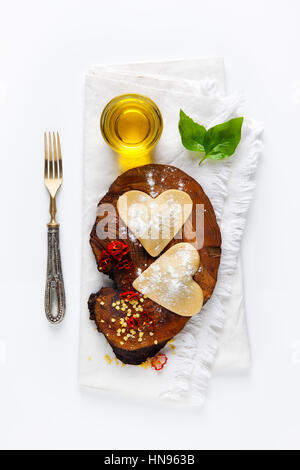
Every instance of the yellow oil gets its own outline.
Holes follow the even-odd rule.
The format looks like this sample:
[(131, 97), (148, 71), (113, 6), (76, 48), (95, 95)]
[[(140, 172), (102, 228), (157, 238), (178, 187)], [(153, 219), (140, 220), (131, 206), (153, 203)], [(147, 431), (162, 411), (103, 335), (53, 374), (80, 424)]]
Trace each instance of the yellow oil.
[(122, 171), (151, 162), (151, 151), (159, 140), (162, 130), (162, 119), (160, 111), (154, 102), (148, 98), (140, 95), (130, 94), (116, 97), (107, 104), (102, 113), (100, 123), (101, 131), (104, 138), (111, 148), (117, 152), (119, 156), (119, 161)]
[(130, 145), (138, 145), (144, 142), (151, 131), (151, 125), (149, 120), (147, 116), (143, 111), (137, 108), (130, 108), (122, 111), (122, 113), (118, 117), (115, 124), (116, 126), (116, 131), (117, 135), (123, 144)]

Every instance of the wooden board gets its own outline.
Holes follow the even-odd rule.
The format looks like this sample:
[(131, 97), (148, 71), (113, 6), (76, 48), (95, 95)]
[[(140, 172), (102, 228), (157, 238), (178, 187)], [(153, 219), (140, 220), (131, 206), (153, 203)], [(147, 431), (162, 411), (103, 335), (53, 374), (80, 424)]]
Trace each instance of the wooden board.
[[(110, 216), (110, 224), (116, 227), (116, 237), (112, 232), (107, 239), (101, 240), (97, 237), (96, 228), (102, 217), (97, 218), (91, 233), (90, 243), (97, 262), (103, 249), (107, 249), (108, 244), (113, 240), (120, 239), (129, 245), (133, 268), (127, 271), (119, 271), (114, 265), (110, 274), (115, 284), (110, 288), (102, 290), (90, 297), (89, 305), (92, 318), (96, 321), (98, 330), (102, 332), (112, 346), (117, 356), (124, 362), (136, 364), (142, 362), (148, 357), (155, 354), (165, 343), (179, 332), (190, 318), (177, 315), (147, 299), (145, 307), (155, 318), (157, 326), (155, 337), (159, 344), (154, 344), (154, 338), (146, 335), (141, 344), (132, 339), (120, 347), (120, 338), (116, 336), (117, 326), (112, 325), (110, 321), (112, 316), (117, 314), (111, 306), (111, 302), (119, 298), (121, 292), (132, 290), (132, 282), (157, 258), (152, 258), (144, 249), (139, 241), (131, 233), (125, 239), (119, 236), (127, 230), (123, 222), (118, 218), (117, 203), (119, 196), (128, 191), (133, 190), (142, 191), (152, 196), (156, 196), (169, 189), (177, 189), (187, 192), (193, 201), (193, 209), (190, 217), (185, 223), (182, 237), (171, 241), (165, 248), (161, 254), (178, 242), (191, 242), (187, 234), (196, 230), (196, 205), (201, 203), (204, 207), (204, 232), (203, 245), (198, 251), (200, 255), (201, 262), (199, 271), (195, 274), (194, 279), (202, 288), (204, 296), (204, 304), (208, 301), (212, 294), (216, 283), (221, 254), (221, 234), (212, 205), (200, 185), (191, 177), (176, 167), (165, 165), (152, 164), (132, 169), (124, 173), (115, 180), (107, 193), (101, 200), (98, 206), (105, 204), (113, 204), (116, 213)], [(105, 301), (103, 305), (96, 301), (100, 296)], [(107, 304), (105, 298), (109, 299)]]

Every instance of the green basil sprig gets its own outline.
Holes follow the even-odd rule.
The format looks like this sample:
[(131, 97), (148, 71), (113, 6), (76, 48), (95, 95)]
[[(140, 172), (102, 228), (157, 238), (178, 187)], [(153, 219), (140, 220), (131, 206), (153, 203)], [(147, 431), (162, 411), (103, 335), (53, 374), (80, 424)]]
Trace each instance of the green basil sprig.
[(199, 165), (206, 159), (209, 158), (215, 160), (222, 160), (233, 155), (241, 139), (241, 130), (244, 118), (242, 117), (235, 118), (206, 130), (205, 127), (195, 122), (180, 109), (179, 131), (181, 136), (182, 144), (189, 150), (202, 153)]

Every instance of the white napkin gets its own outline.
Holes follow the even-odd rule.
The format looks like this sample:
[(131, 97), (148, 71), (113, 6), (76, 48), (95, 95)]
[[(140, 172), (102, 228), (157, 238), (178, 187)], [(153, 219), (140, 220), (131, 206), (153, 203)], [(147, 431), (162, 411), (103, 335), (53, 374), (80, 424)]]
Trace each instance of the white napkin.
[[(163, 398), (182, 400), (188, 403), (202, 403), (219, 345), (216, 365), (219, 371), (243, 369), (249, 366), (249, 349), (244, 310), (243, 289), (240, 262), (238, 258), (240, 243), (254, 184), (255, 170), (261, 147), (260, 136), (261, 129), (248, 120), (244, 122), (243, 137), (236, 156), (224, 162), (206, 162), (200, 168), (187, 150), (183, 149), (178, 131), (179, 107), (196, 120), (209, 127), (237, 115), (241, 99), (237, 96), (225, 96), (223, 59), (197, 59), (155, 63), (136, 64), (94, 68), (86, 77), (85, 148), (83, 198), (83, 236), (82, 261), (80, 368), (80, 384), (88, 386)], [(167, 345), (164, 350), (169, 357), (167, 366), (159, 373), (141, 367), (131, 366), (122, 367), (113, 359), (114, 355), (103, 337), (96, 332), (94, 325), (88, 318), (87, 300), (91, 292), (96, 292), (107, 279), (98, 273), (89, 245), (89, 234), (94, 222), (97, 204), (118, 174), (116, 158), (101, 137), (99, 130), (99, 120), (102, 109), (109, 100), (116, 95), (129, 92), (139, 93), (149, 96), (158, 104), (164, 119), (164, 131), (156, 150), (155, 161), (177, 166), (197, 179), (212, 201), (221, 227), (223, 240), (219, 279), (213, 296), (198, 316), (194, 317), (172, 343), (174, 349)]]

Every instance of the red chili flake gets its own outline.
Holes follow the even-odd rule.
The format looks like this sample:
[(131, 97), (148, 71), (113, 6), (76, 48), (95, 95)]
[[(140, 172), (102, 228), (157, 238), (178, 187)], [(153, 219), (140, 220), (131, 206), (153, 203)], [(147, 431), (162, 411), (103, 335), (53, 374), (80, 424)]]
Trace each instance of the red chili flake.
[(120, 297), (124, 297), (128, 300), (130, 300), (135, 297), (139, 297), (138, 298), (141, 296), (138, 292), (130, 291), (125, 291), (127, 292), (122, 292), (120, 295)]
[(157, 371), (160, 370), (164, 369), (163, 368), (166, 364), (168, 359), (166, 355), (163, 353), (158, 353), (151, 361), (151, 367)]
[(104, 250), (102, 250), (98, 260), (98, 270), (102, 272), (108, 272), (110, 271), (112, 266), (112, 262), (111, 258), (108, 253)]
[(117, 269), (121, 270), (125, 269), (128, 270), (132, 268), (133, 264), (131, 260), (127, 259), (121, 259), (116, 266)]
[(141, 312), (141, 316), (142, 320), (145, 324), (145, 325), (149, 327), (150, 326), (154, 326), (154, 321), (153, 317), (146, 312), (142, 311), (144, 312)]
[(110, 242), (107, 248), (108, 253), (115, 259), (118, 261), (120, 261), (129, 251), (129, 246), (126, 244), (120, 241), (117, 240), (115, 241)]
[(126, 319), (127, 325), (128, 327), (133, 329), (136, 330), (139, 328), (139, 324), (137, 319), (132, 317)]

